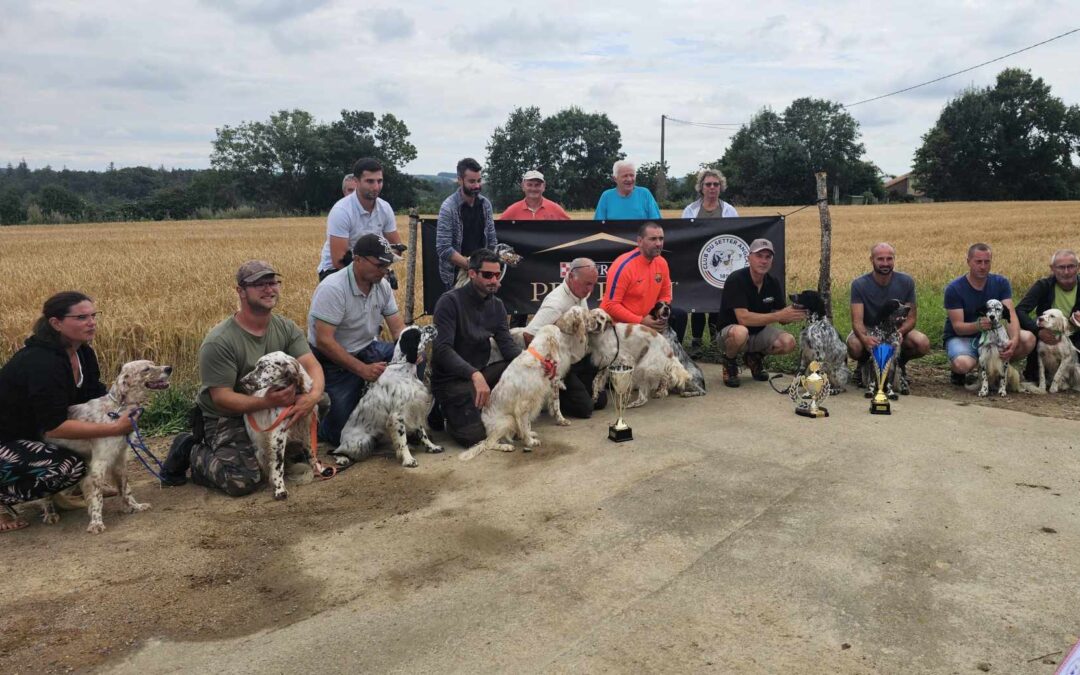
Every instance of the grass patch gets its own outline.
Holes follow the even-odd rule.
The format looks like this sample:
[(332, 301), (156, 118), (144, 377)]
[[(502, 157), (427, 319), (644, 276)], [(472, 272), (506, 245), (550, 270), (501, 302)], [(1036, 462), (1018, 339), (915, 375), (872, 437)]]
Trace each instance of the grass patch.
[(195, 402), (195, 396), (198, 390), (197, 385), (185, 384), (175, 385), (153, 397), (151, 401), (140, 418), (139, 425), (142, 434), (147, 437), (156, 437), (170, 435), (189, 430), (189, 413)]

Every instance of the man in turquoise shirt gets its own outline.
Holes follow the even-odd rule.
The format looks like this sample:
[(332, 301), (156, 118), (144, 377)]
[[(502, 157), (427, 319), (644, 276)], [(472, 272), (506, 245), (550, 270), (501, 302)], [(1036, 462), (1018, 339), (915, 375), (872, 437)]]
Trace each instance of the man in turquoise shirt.
[(628, 160), (620, 160), (614, 164), (612, 172), (617, 187), (606, 190), (602, 195), (595, 210), (594, 220), (644, 220), (661, 218), (658, 206), (651, 192), (646, 188), (635, 186), (636, 178), (636, 166)]

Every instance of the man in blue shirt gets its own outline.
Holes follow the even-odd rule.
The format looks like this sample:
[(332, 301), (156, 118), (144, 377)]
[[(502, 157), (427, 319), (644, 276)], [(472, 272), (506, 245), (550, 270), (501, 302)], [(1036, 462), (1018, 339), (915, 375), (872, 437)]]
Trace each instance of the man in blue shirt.
[(636, 166), (626, 159), (615, 162), (612, 174), (617, 187), (606, 190), (601, 196), (594, 215), (594, 220), (644, 220), (661, 218), (658, 206), (651, 192), (646, 188), (635, 186), (636, 178)]
[(954, 280), (945, 288), (944, 305), (947, 315), (943, 333), (943, 339), (950, 361), (953, 383), (962, 386), (966, 375), (976, 368), (978, 360), (976, 340), (980, 332), (991, 328), (987, 318), (978, 314), (979, 309), (990, 299), (999, 300), (1008, 309), (1010, 317), (1006, 327), (1009, 338), (1007, 345), (1001, 352), (1002, 359), (1007, 362), (1025, 357), (1035, 348), (1035, 337), (1030, 331), (1020, 329), (1018, 315), (1013, 305), (1011, 284), (1006, 277), (990, 273), (992, 254), (990, 246), (984, 243), (977, 243), (970, 246), (967, 253), (968, 273)]

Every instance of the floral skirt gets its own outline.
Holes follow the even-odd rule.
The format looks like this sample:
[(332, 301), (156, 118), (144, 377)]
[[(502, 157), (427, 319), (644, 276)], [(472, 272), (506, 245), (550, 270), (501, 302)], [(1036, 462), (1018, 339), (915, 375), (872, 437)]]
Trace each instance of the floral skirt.
[(77, 484), (85, 475), (87, 467), (83, 459), (72, 451), (43, 442), (19, 440), (9, 441), (0, 441), (0, 503), (7, 506), (42, 498)]

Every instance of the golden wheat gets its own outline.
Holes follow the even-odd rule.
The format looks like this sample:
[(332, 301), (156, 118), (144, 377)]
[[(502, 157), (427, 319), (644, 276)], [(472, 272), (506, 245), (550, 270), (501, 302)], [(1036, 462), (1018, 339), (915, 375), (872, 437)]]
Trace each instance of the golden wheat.
[[(240, 263), (253, 257), (269, 260), (285, 276), (280, 311), (303, 327), (317, 276), (315, 271), (325, 234), (324, 217), (261, 220), (195, 221), (0, 227), (0, 361), (6, 360), (22, 344), (46, 297), (60, 290), (78, 289), (94, 297), (102, 317), (95, 346), (110, 373), (126, 360), (143, 357), (175, 365), (179, 381), (195, 382), (197, 349), (208, 329), (235, 310), (234, 273)], [(898, 267), (914, 275), (923, 287), (938, 288), (965, 271), (964, 256), (968, 244), (984, 240), (995, 248), (994, 270), (1010, 276), (1018, 292), (1047, 271), (1048, 255), (1058, 247), (1080, 248), (1080, 202), (1021, 203), (1010, 202), (831, 207), (833, 226), (832, 272), (835, 285), (844, 286), (867, 269), (870, 244), (886, 239), (898, 247)], [(816, 287), (819, 259), (819, 224), (817, 208), (807, 208), (787, 218), (787, 280), (790, 288)], [(771, 215), (792, 208), (740, 208), (741, 215)], [(398, 303), (404, 304), (404, 265), (400, 265)], [(398, 216), (399, 230), (407, 241), (408, 217)], [(590, 212), (579, 212), (573, 217), (588, 220)], [(681, 213), (669, 210), (664, 217), (677, 218)], [(421, 312), (418, 285), (417, 313)]]

